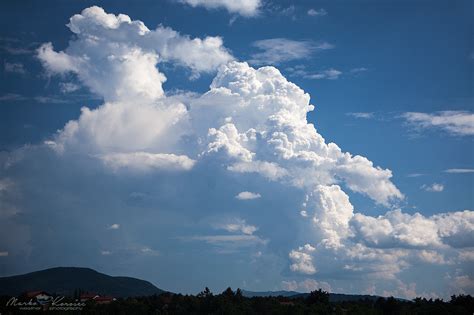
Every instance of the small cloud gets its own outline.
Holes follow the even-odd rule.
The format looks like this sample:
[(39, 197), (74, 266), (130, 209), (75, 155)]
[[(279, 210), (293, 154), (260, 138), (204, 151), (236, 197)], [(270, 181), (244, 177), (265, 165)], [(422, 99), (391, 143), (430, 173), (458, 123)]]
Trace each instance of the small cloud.
[(148, 194), (143, 192), (131, 192), (128, 197), (130, 201), (136, 201), (134, 202), (144, 201), (148, 196)]
[(111, 225), (107, 228), (109, 229), (116, 230), (120, 228), (120, 225), (116, 223)]
[(470, 173), (474, 173), (474, 169), (466, 168), (454, 168), (452, 169), (448, 169), (444, 171), (445, 173), (458, 174)]
[(223, 229), (229, 232), (238, 232), (242, 233), (246, 235), (251, 235), (258, 230), (258, 227), (251, 225), (247, 224), (245, 220), (239, 219), (235, 219), (228, 223), (220, 224), (215, 227), (222, 229)]
[(346, 115), (351, 116), (355, 118), (364, 119), (371, 119), (375, 118), (375, 114), (372, 112), (348, 112), (350, 113), (346, 113)]
[(255, 16), (259, 14), (259, 9), (261, 5), (261, 0), (232, 1), (226, 0), (214, 0), (210, 1), (206, 0), (179, 0), (179, 2), (187, 4), (193, 7), (201, 6), (209, 10), (218, 9), (222, 8), (233, 14), (239, 14), (245, 17), (251, 17)]
[(261, 197), (262, 196), (258, 193), (255, 193), (247, 191), (242, 191), (244, 192), (241, 192), (237, 195), (235, 197), (236, 199), (243, 200), (248, 200), (257, 199)]
[(316, 249), (309, 244), (304, 244), (306, 245), (300, 247), (296, 250), (292, 250), (289, 254), (289, 257), (292, 263), (289, 268), (293, 271), (305, 274), (313, 274), (317, 272), (317, 270), (313, 263), (313, 259), (312, 254)]
[(34, 52), (33, 50), (19, 47), (13, 47), (9, 45), (5, 45), (7, 46), (0, 47), (8, 53), (12, 55), (24, 55), (31, 54)]
[(34, 100), (40, 103), (47, 104), (47, 103), (52, 104), (58, 104), (69, 103), (66, 100), (54, 97), (48, 96), (38, 96), (34, 97)]
[(307, 59), (313, 54), (317, 52), (334, 48), (334, 45), (326, 42), (316, 42), (309, 40), (295, 40), (284, 38), (274, 38), (270, 39), (266, 39), (255, 41), (252, 45), (262, 51), (252, 55), (250, 62), (258, 65), (267, 64), (271, 64), (275, 65), (294, 60), (303, 59)]
[(289, 17), (293, 20), (297, 20), (297, 8), (295, 5), (283, 6), (279, 4), (275, 4), (274, 2), (270, 1), (265, 1), (263, 4), (263, 10), (261, 11), (264, 11), (266, 15), (275, 16)]
[(102, 250), (101, 253), (101, 255), (108, 256), (106, 255), (110, 255), (113, 253), (110, 251), (106, 250)]
[(181, 238), (181, 239), (191, 241), (202, 241), (212, 245), (225, 248), (228, 250), (234, 250), (238, 248), (255, 246), (258, 245), (266, 245), (268, 242), (268, 240), (262, 239), (255, 235), (240, 234), (238, 235), (201, 235)]
[(60, 82), (59, 85), (60, 91), (64, 94), (73, 92), (78, 90), (79, 88), (80, 90), (80, 86), (76, 84), (69, 82)]
[(408, 174), (407, 177), (414, 178), (423, 176), (426, 174), (418, 173), (410, 173), (412, 174)]
[(4, 65), (4, 70), (5, 72), (21, 74), (26, 74), (27, 71), (22, 63), (13, 63), (5, 62)]
[(323, 8), (322, 8), (318, 10), (312, 8), (308, 10), (307, 13), (310, 16), (323, 16), (327, 15), (327, 11)]
[(293, 76), (301, 77), (307, 79), (325, 79), (334, 80), (338, 79), (341, 74), (342, 76), (342, 71), (337, 70), (332, 68), (325, 70), (317, 72), (312, 72), (305, 70), (305, 66), (299, 65), (301, 66), (298, 66), (286, 68), (286, 69), (292, 77)]
[(9, 190), (14, 184), (13, 181), (7, 178), (3, 178), (5, 179), (0, 179), (0, 192), (5, 192)]
[(368, 71), (368, 69), (364, 67), (357, 67), (359, 68), (354, 68), (350, 70), (350, 73), (353, 74), (360, 74), (360, 73)]
[(0, 102), (7, 101), (20, 101), (33, 100), (37, 102), (45, 104), (47, 103), (51, 104), (55, 104), (68, 103), (68, 101), (63, 99), (58, 98), (53, 96), (41, 96), (29, 97), (18, 94), (12, 93), (7, 93), (7, 94), (0, 96)]
[(401, 117), (406, 120), (407, 123), (417, 129), (438, 129), (447, 132), (448, 134), (462, 136), (470, 136), (474, 135), (474, 113), (467, 111), (442, 111), (431, 113), (411, 112), (405, 112)]
[(288, 16), (292, 17), (292, 19), (296, 20), (295, 12), (296, 14), (296, 7), (294, 5), (290, 5), (290, 6), (283, 8), (279, 11), (279, 14), (284, 16)]
[(9, 256), (9, 252), (7, 251), (0, 251), (0, 257), (5, 257)]
[[(33, 54), (35, 50), (28, 48), (24, 47), (20, 47), (23, 43), (22, 44), (22, 40), (15, 38), (9, 38), (4, 37), (0, 38), (0, 49), (2, 49), (11, 55), (22, 55)], [(35, 45), (35, 43), (29, 43), (31, 44), (25, 46), (30, 46), (30, 47)]]
[(434, 183), (430, 185), (422, 185), (420, 188), (426, 191), (431, 192), (442, 192), (444, 189), (444, 185), (438, 183)]
[(139, 251), (142, 253), (146, 255), (154, 256), (158, 256), (159, 254), (160, 253), (156, 250), (152, 249), (148, 247), (144, 247)]
[(340, 71), (332, 68), (330, 69), (324, 70), (320, 72), (314, 74), (310, 74), (306, 76), (306, 78), (311, 79), (324, 79), (335, 80), (339, 78), (339, 76), (343, 73)]
[(22, 95), (13, 93), (8, 93), (1, 96), (0, 97), (0, 102), (7, 101), (23, 101), (28, 99), (28, 98)]
[(228, 24), (230, 26), (232, 26), (238, 18), (238, 15), (235, 15), (231, 17)]

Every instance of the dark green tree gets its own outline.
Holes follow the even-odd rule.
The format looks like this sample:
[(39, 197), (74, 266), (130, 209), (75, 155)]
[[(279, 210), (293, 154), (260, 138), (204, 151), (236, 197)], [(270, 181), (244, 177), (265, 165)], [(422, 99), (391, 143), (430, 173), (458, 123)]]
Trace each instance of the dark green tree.
[(222, 296), (226, 297), (227, 298), (233, 298), (235, 295), (231, 288), (229, 287), (224, 291), (222, 292)]
[(197, 297), (200, 298), (208, 298), (213, 296), (213, 294), (208, 287), (204, 287), (206, 288), (198, 294)]
[(329, 304), (329, 293), (320, 289), (312, 291), (311, 291), (307, 298), (306, 297), (306, 301), (309, 305), (316, 304), (321, 304), (325, 305)]

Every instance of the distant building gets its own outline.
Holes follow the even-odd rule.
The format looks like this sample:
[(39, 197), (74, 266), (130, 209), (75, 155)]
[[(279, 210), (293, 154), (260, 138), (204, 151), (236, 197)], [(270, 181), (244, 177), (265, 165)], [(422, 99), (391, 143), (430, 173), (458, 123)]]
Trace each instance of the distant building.
[(108, 296), (100, 296), (99, 294), (93, 293), (84, 293), (80, 295), (80, 301), (82, 302), (93, 301), (97, 303), (98, 304), (107, 304), (112, 302), (116, 300), (114, 297)]
[(95, 299), (97, 297), (99, 297), (99, 295), (95, 293), (82, 293), (80, 296), (80, 301), (83, 302), (84, 302)]
[(98, 296), (93, 299), (97, 304), (108, 304), (116, 300), (114, 297), (108, 296)]

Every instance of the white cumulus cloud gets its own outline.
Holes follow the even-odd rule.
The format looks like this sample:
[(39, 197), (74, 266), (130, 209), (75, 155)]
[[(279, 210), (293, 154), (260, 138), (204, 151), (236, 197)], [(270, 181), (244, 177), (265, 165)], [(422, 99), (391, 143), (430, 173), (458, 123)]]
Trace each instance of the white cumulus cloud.
[(236, 195), (235, 198), (241, 200), (248, 200), (257, 199), (261, 197), (261, 196), (259, 193), (255, 193), (247, 191), (243, 191)]
[(210, 9), (215, 9), (222, 8), (226, 9), (230, 13), (236, 13), (246, 17), (256, 16), (259, 12), (259, 9), (261, 5), (261, 0), (178, 0), (193, 7), (201, 6)]
[(115, 230), (120, 228), (120, 225), (116, 223), (111, 225), (107, 228), (110, 229)]
[(218, 225), (218, 227), (225, 230), (229, 232), (237, 232), (242, 233), (246, 235), (251, 235), (258, 230), (258, 227), (248, 224), (247, 224), (245, 220), (241, 219), (235, 219), (230, 222), (225, 223)]
[(432, 183), (434, 184), (428, 185), (425, 184), (420, 187), (422, 189), (429, 192), (442, 192), (444, 189), (444, 185), (442, 184), (436, 183)]
[(402, 116), (407, 122), (416, 128), (428, 128), (439, 129), (453, 135), (466, 136), (474, 135), (474, 113), (467, 111), (443, 111), (432, 113), (410, 112), (404, 113)]
[(289, 268), (293, 271), (305, 274), (314, 274), (317, 272), (316, 268), (313, 263), (313, 259), (311, 253), (315, 251), (315, 248), (309, 244), (304, 244), (306, 245), (302, 246), (295, 250), (293, 250), (289, 253), (289, 257), (292, 262)]
[(327, 11), (323, 8), (319, 9), (314, 9), (312, 8), (308, 10), (307, 13), (310, 16), (323, 16), (327, 15)]

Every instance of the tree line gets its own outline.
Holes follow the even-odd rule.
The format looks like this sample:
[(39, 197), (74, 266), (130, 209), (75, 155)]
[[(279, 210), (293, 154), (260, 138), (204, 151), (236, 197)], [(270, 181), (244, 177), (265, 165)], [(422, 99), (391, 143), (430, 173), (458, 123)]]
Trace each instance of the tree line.
[[(469, 295), (453, 295), (450, 300), (418, 298), (411, 301), (398, 299), (392, 297), (386, 298), (370, 299), (366, 298), (355, 301), (347, 301), (331, 302), (329, 293), (319, 289), (305, 295), (290, 297), (245, 297), (241, 289), (233, 290), (228, 288), (219, 294), (213, 294), (207, 287), (197, 295), (187, 295), (168, 293), (156, 295), (128, 298), (119, 298), (110, 304), (99, 304), (92, 301), (86, 303), (80, 314), (113, 314), (122, 315), (134, 314), (138, 315), (143, 314), (180, 314), (186, 315), (201, 314), (213, 314), (217, 315), (246, 314), (264, 315), (269, 314), (333, 314), (337, 315), (350, 314), (372, 315), (385, 314), (395, 315), (402, 314), (424, 314), (428, 315), (445, 314), (462, 314), (470, 315), (474, 314), (474, 299)], [(16, 314), (15, 310), (4, 308), (7, 297), (0, 297), (0, 314)], [(55, 310), (54, 314), (62, 314)], [(66, 312), (63, 314), (71, 314), (74, 312)], [(72, 302), (75, 297), (70, 297)], [(44, 311), (40, 314), (49, 313)]]

